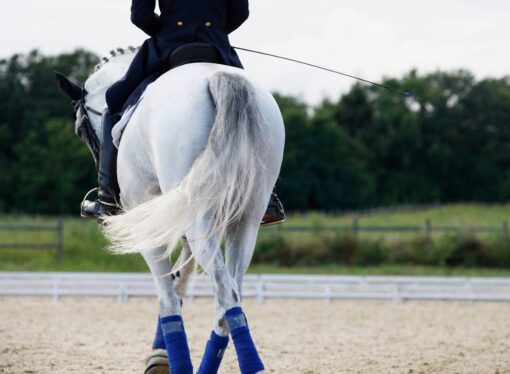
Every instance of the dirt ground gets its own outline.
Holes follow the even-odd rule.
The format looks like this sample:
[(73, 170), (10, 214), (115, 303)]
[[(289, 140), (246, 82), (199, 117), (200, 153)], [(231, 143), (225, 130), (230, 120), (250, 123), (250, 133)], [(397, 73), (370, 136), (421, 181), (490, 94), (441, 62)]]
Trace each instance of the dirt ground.
[[(260, 306), (247, 300), (245, 309), (252, 331), (268, 373), (500, 373), (510, 373), (510, 304), (496, 303), (437, 303), (419, 302), (394, 305), (389, 302), (335, 302), (329, 305), (321, 301), (269, 301)], [(143, 359), (148, 354), (155, 326), (157, 311), (155, 299), (131, 299), (127, 305), (120, 305), (113, 299), (64, 299), (55, 305), (50, 298), (0, 298), (0, 373), (143, 373)], [(210, 300), (198, 300), (193, 304), (185, 303), (185, 322), (194, 364), (197, 369), (212, 323), (212, 306)], [(239, 373), (233, 347), (229, 345), (220, 373)]]

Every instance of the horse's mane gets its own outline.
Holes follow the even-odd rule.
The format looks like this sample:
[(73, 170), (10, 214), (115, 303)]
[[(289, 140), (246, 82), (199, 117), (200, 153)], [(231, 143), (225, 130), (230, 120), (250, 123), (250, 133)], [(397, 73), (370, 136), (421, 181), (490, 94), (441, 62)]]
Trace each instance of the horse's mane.
[(111, 61), (120, 56), (128, 54), (133, 54), (137, 52), (140, 47), (136, 47), (130, 46), (126, 48), (119, 47), (113, 50), (111, 50), (109, 56), (103, 56), (100, 61), (94, 68), (92, 72), (92, 74), (97, 72), (98, 71)]
[[(110, 51), (109, 55), (102, 57), (101, 61), (96, 65), (86, 81), (85, 85), (88, 92), (92, 92), (99, 88), (112, 85), (111, 84), (115, 81), (121, 78), (125, 72), (136, 52), (138, 51), (139, 47), (134, 47), (120, 48), (120, 47)], [(107, 67), (111, 67), (111, 69), (106, 69)], [(116, 65), (115, 62), (119, 62)]]

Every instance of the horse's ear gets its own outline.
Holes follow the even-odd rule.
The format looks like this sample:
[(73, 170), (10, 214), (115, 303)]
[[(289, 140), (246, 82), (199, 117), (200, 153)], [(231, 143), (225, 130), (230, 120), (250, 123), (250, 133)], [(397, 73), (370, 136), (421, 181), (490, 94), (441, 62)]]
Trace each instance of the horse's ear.
[(61, 90), (70, 98), (75, 101), (82, 99), (82, 89), (61, 73), (55, 70), (55, 77), (58, 83)]

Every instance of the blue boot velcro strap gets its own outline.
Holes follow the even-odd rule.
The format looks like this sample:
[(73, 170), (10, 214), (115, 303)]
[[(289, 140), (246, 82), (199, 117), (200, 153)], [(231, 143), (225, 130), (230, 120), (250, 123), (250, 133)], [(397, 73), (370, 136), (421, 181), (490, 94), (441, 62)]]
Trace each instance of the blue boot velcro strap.
[(196, 374), (216, 374), (219, 368), (228, 344), (229, 338), (220, 336), (213, 331), (209, 340), (206, 346), (205, 352), (200, 366)]
[(170, 321), (166, 322), (162, 322), (162, 326), (163, 334), (166, 335), (177, 332), (184, 332), (184, 328), (183, 323), (182, 321)]
[(243, 315), (245, 314), (237, 314), (239, 315), (234, 315), (229, 317), (228, 320), (228, 325), (230, 330), (232, 331), (242, 327), (248, 327), (247, 321), (245, 316)]
[(227, 311), (225, 315), (225, 319), (227, 320), (227, 323), (231, 332), (236, 329), (242, 327), (247, 327), (247, 321), (245, 316), (242, 310), (243, 309), (239, 307), (235, 307)]
[(153, 349), (166, 349), (166, 345), (165, 343), (163, 331), (161, 325), (161, 321), (159, 317), (158, 318), (157, 329), (155, 338), (153, 342)]
[(183, 322), (181, 316), (171, 316), (167, 317), (161, 318), (161, 325), (164, 336), (169, 361), (170, 371), (173, 374), (193, 374), (193, 368), (190, 356), (190, 353), (184, 328)]
[(242, 374), (253, 374), (264, 370), (264, 366), (260, 358), (250, 333), (246, 318), (243, 313), (241, 308), (236, 307), (231, 309), (226, 312), (225, 317), (231, 333), (236, 351), (240, 368)]

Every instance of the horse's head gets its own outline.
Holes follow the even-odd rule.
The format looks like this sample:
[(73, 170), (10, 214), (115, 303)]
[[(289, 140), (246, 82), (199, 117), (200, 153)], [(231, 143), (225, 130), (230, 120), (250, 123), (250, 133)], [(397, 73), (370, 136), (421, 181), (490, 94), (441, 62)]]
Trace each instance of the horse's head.
[(134, 56), (136, 49), (130, 48), (126, 50), (120, 49), (110, 52), (111, 56), (107, 58), (103, 58), (101, 64), (97, 65), (93, 72), (86, 81), (83, 87), (79, 86), (64, 75), (58, 72), (55, 72), (56, 79), (63, 93), (67, 95), (72, 101), (76, 115), (75, 132), (86, 144), (90, 149), (97, 164), (101, 132), (101, 119), (102, 113), (106, 105), (105, 96), (106, 91), (113, 83), (122, 78)]
[(99, 141), (101, 114), (102, 110), (95, 109), (87, 104), (87, 98), (88, 94), (86, 89), (77, 85), (62, 73), (55, 71), (55, 77), (61, 89), (72, 101), (74, 108), (76, 117), (75, 128), (75, 132), (86, 145), (87, 145), (91, 152), (97, 165), (99, 157), (99, 153), (100, 139)]

